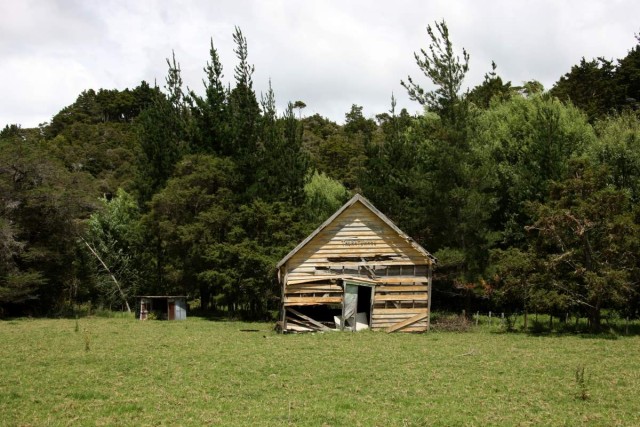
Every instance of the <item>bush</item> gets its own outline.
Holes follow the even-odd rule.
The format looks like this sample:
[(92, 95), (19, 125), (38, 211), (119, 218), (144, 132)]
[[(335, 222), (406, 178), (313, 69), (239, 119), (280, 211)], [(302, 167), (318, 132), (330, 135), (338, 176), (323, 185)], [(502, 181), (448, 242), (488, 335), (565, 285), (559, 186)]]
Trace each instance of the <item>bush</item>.
[(437, 313), (432, 316), (431, 327), (432, 331), (455, 332), (465, 332), (469, 331), (471, 327), (471, 323), (465, 316), (456, 314), (439, 314)]

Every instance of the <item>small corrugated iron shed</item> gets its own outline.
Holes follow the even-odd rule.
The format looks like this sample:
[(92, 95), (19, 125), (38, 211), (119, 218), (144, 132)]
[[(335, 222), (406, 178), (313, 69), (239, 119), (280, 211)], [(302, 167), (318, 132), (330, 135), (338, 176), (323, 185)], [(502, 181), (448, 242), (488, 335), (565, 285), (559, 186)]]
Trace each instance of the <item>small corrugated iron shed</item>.
[(400, 229), (361, 195), (355, 195), (277, 264), (279, 282), (281, 283), (281, 315), (279, 326), (283, 332), (340, 329), (358, 330), (368, 328), (376, 330), (415, 332), (428, 331), (430, 324), (432, 274), (436, 259)]
[(149, 317), (149, 313), (155, 313), (156, 318), (166, 320), (186, 320), (186, 296), (138, 296), (138, 318), (141, 320), (145, 320)]

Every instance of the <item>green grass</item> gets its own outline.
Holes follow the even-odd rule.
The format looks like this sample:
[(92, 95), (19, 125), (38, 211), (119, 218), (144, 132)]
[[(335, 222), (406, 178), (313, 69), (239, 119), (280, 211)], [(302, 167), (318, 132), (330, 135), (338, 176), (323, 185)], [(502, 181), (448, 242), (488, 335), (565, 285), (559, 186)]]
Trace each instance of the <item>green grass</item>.
[[(441, 426), (640, 425), (640, 336), (613, 339), (493, 333), (482, 329), (471, 333), (390, 334), (374, 332), (277, 335), (271, 331), (271, 324), (209, 321), (195, 317), (183, 322), (139, 321), (129, 318), (80, 318), (77, 333), (74, 320), (13, 320), (0, 322), (0, 425), (84, 425), (375, 426)], [(579, 385), (575, 372), (584, 366), (584, 380)]]

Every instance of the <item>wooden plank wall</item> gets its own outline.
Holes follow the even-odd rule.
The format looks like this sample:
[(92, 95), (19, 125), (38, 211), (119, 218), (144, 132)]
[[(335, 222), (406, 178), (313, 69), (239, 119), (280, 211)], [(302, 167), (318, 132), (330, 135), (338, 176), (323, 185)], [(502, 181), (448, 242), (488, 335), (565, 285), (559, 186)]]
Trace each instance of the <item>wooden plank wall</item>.
[(411, 242), (404, 239), (376, 215), (360, 203), (356, 203), (341, 214), (329, 225), (310, 241), (287, 262), (287, 281), (291, 283), (306, 281), (321, 276), (329, 277), (344, 274), (344, 272), (336, 273), (337, 269), (356, 269), (365, 264), (377, 265), (379, 268), (397, 265), (423, 265), (428, 264), (429, 260), (413, 246)]
[[(283, 307), (325, 304), (341, 304), (343, 295), (341, 279), (361, 280), (375, 285), (371, 327), (375, 329), (384, 329), (428, 311), (428, 267), (431, 261), (368, 208), (360, 203), (355, 203), (341, 214), (288, 260), (281, 272), (284, 282)], [(399, 330), (403, 331), (425, 331), (429, 322), (426, 317)]]
[[(386, 283), (375, 287), (374, 300), (371, 323), (371, 328), (375, 330), (380, 330), (389, 328), (399, 323), (421, 314), (428, 315), (428, 285), (425, 283), (416, 282), (411, 284)], [(427, 330), (427, 318), (426, 317), (401, 329), (402, 331), (407, 332), (423, 331)]]

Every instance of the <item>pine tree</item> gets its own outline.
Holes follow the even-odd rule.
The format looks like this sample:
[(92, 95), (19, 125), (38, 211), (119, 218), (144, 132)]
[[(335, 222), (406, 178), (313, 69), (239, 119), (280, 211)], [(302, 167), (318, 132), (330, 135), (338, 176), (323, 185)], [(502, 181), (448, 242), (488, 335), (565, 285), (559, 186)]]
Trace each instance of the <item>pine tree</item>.
[(454, 53), (453, 46), (449, 38), (449, 31), (445, 20), (435, 23), (435, 31), (430, 25), (426, 28), (430, 39), (428, 51), (421, 49), (420, 54), (413, 53), (418, 66), (423, 73), (437, 88), (432, 91), (426, 91), (408, 75), (407, 82), (401, 81), (402, 86), (406, 88), (411, 99), (417, 101), (421, 104), (426, 106), (432, 111), (439, 113), (442, 118), (455, 122), (457, 116), (455, 107), (460, 99), (459, 93), (465, 76), (468, 70), (469, 56), (464, 47), (462, 60)]
[(231, 91), (230, 100), (231, 145), (227, 154), (232, 156), (238, 165), (240, 173), (243, 177), (243, 186), (249, 197), (251, 192), (255, 190), (254, 185), (256, 181), (255, 172), (258, 161), (258, 128), (260, 116), (260, 110), (253, 87), (252, 76), (255, 68), (248, 63), (248, 54), (247, 41), (240, 29), (236, 26), (233, 38), (236, 45), (235, 52), (238, 62), (234, 70), (235, 86)]
[(155, 90), (152, 105), (142, 113), (138, 118), (140, 137), (140, 145), (139, 168), (137, 180), (137, 185), (140, 201), (148, 201), (156, 191), (163, 187), (166, 181), (171, 175), (175, 165), (187, 150), (187, 133), (189, 117), (182, 87), (181, 71), (173, 53), (172, 61), (166, 59), (169, 67), (165, 88), (167, 95)]
[(204, 99), (190, 90), (190, 96), (194, 104), (191, 109), (195, 124), (195, 129), (191, 146), (191, 153), (197, 153), (222, 154), (226, 151), (228, 153), (231, 140), (229, 125), (229, 116), (228, 93), (222, 81), (223, 75), (223, 68), (217, 51), (211, 38), (210, 45), (210, 59), (204, 69), (207, 78), (203, 82), (205, 89)]

